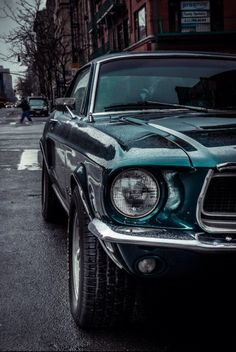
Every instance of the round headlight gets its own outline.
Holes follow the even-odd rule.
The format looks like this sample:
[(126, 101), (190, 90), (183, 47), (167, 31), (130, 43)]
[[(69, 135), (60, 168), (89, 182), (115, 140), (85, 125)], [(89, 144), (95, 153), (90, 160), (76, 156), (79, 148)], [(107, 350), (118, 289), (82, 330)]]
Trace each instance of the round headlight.
[(160, 189), (159, 185), (157, 181), (152, 174), (146, 171), (133, 169), (129, 169), (120, 173), (114, 180), (111, 187), (111, 200), (114, 206), (118, 212), (127, 217), (135, 218), (139, 218), (147, 215), (153, 211), (156, 207), (159, 201), (160, 197)]

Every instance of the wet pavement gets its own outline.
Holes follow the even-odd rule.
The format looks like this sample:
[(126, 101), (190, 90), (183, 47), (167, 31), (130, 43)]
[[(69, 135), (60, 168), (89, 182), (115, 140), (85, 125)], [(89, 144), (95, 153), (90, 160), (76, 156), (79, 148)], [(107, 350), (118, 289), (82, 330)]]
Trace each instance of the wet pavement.
[(39, 150), (39, 141), (46, 118), (35, 118), (32, 125), (16, 125), (19, 115), (16, 111), (4, 116), (1, 108), (0, 113), (0, 279), (0, 351), (143, 351), (212, 351), (220, 349), (227, 352), (236, 350), (234, 326), (235, 302), (234, 274), (228, 281), (203, 282), (179, 281), (175, 287), (171, 287), (161, 296), (152, 291), (152, 286), (143, 286), (143, 292), (148, 289), (152, 300), (147, 308), (153, 307), (144, 323), (107, 331), (85, 331), (77, 328), (71, 316), (68, 301), (67, 272), (66, 223), (56, 224), (48, 224), (43, 221), (41, 214), (41, 154)]

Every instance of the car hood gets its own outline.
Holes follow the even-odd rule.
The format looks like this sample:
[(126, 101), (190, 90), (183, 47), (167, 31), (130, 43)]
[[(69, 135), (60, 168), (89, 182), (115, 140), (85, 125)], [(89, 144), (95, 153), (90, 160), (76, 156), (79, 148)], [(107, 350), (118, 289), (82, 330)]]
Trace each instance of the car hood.
[(127, 160), (135, 159), (137, 165), (137, 160), (144, 164), (150, 164), (157, 163), (160, 165), (165, 165), (193, 167), (214, 167), (220, 164), (230, 162), (236, 162), (236, 114), (214, 114), (177, 112), (173, 113), (158, 113), (126, 114), (119, 117), (119, 120), (115, 119), (109, 124), (102, 124), (96, 127), (116, 139), (122, 148), (123, 151), (122, 158)]

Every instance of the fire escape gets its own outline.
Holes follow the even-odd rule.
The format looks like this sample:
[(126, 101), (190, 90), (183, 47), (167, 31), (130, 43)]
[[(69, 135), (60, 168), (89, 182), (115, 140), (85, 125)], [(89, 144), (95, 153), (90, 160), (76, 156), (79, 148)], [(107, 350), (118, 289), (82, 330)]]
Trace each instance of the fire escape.
[(91, 21), (88, 26), (88, 29), (91, 36), (92, 46), (93, 52), (90, 58), (94, 58), (107, 53), (111, 52), (112, 50), (111, 44), (109, 40), (108, 32), (112, 30), (117, 20), (123, 17), (126, 12), (126, 6), (124, 1), (120, 0), (107, 0), (102, 3), (100, 7), (95, 5), (100, 2), (98, 1), (91, 0), (90, 5), (91, 3), (91, 13), (93, 10), (93, 15)]
[(79, 29), (78, 10), (78, 1), (74, 0), (70, 0), (70, 9), (71, 29), (71, 33), (72, 53), (72, 63), (75, 64), (78, 62), (79, 56)]

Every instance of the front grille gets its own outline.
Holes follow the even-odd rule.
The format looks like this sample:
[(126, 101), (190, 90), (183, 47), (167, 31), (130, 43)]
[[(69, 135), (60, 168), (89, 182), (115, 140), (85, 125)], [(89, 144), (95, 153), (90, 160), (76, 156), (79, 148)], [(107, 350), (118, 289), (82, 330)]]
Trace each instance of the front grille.
[(219, 172), (217, 171), (213, 172), (212, 169), (209, 173), (201, 193), (200, 202), (200, 222), (208, 232), (225, 232), (236, 233), (236, 171), (231, 171)]
[(203, 211), (206, 213), (213, 213), (232, 214), (236, 215), (236, 175), (217, 175), (211, 179), (210, 183), (208, 187), (203, 206)]

